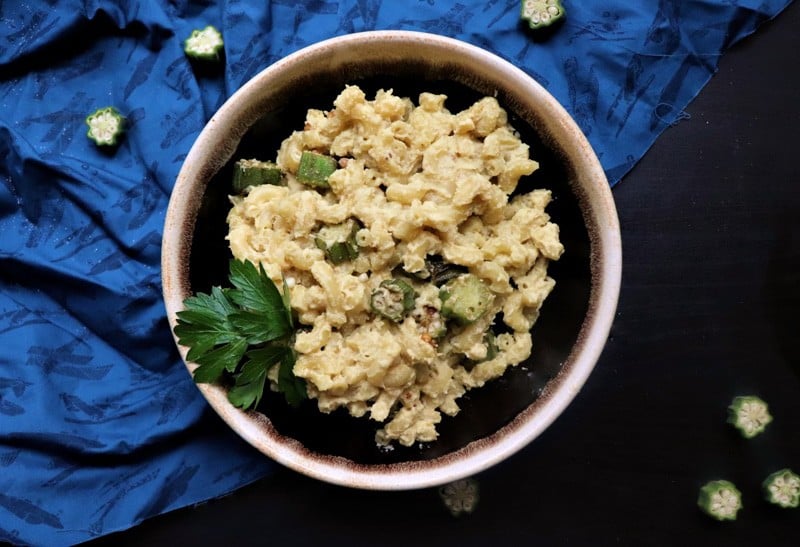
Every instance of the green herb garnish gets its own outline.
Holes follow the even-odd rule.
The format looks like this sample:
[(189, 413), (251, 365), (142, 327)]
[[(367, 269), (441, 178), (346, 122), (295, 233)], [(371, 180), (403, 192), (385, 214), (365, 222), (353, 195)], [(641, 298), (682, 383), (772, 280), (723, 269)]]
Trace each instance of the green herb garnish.
[(800, 476), (787, 468), (775, 472), (771, 474), (763, 481), (762, 486), (767, 501), (783, 508), (795, 508), (800, 507)]
[(257, 407), (262, 397), (269, 369), (278, 365), (278, 389), (293, 407), (307, 398), (305, 382), (292, 373), (296, 358), (293, 347), (294, 329), (288, 289), (285, 282), (282, 295), (260, 264), (258, 268), (249, 261), (231, 260), (229, 278), (232, 288), (212, 287), (210, 294), (199, 293), (184, 300), (185, 309), (177, 313), (177, 324), (174, 330), (180, 344), (188, 347), (187, 360), (199, 364), (192, 374), (196, 383), (219, 383), (228, 378), (233, 382), (227, 394), (229, 401), (235, 406), (245, 409)]

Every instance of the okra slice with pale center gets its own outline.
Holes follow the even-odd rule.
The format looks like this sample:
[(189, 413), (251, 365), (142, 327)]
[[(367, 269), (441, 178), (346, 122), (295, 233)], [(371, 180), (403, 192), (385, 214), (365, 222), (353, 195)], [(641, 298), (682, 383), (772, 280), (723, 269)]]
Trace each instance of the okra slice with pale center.
[(521, 19), (527, 22), (531, 29), (537, 29), (549, 26), (565, 17), (565, 11), (560, 0), (522, 0), (521, 7)]
[(278, 185), (282, 185), (283, 181), (283, 176), (280, 168), (273, 162), (267, 162), (254, 159), (241, 159), (235, 162), (232, 183), (233, 192), (240, 193), (250, 186), (256, 186), (264, 184)]
[(88, 116), (85, 121), (88, 127), (87, 136), (96, 144), (100, 146), (112, 146), (117, 144), (119, 138), (124, 131), (124, 118), (114, 107), (108, 106), (97, 110)]
[(494, 295), (481, 279), (473, 274), (463, 274), (450, 280), (440, 289), (439, 296), (442, 303), (441, 311), (444, 316), (461, 324), (470, 324), (480, 318), (490, 307), (494, 299)]
[(789, 469), (783, 469), (769, 475), (762, 484), (766, 498), (769, 502), (784, 508), (795, 508), (800, 506), (800, 476)]
[(728, 520), (736, 520), (737, 512), (743, 507), (741, 499), (741, 492), (737, 489), (733, 483), (725, 480), (715, 480), (707, 483), (700, 490), (698, 501), (698, 505), (703, 512), (716, 519), (721, 521)]
[(477, 505), (479, 498), (479, 489), (477, 481), (471, 478), (467, 478), (452, 482), (441, 487), (439, 491), (442, 500), (445, 506), (454, 516), (458, 516), (463, 513), (472, 513)]
[(326, 189), (330, 188), (328, 179), (331, 174), (336, 171), (338, 164), (335, 158), (315, 152), (309, 151), (304, 151), (301, 156), (296, 176), (298, 181), (309, 186), (320, 189)]
[(382, 281), (378, 288), (373, 291), (370, 298), (370, 306), (373, 312), (385, 318), (397, 323), (401, 322), (407, 313), (415, 307), (415, 295), (413, 287), (406, 282), (400, 279), (393, 278)]
[(728, 422), (738, 429), (745, 438), (751, 438), (763, 432), (767, 426), (773, 419), (769, 412), (767, 403), (756, 396), (736, 396), (728, 408)]
[(193, 30), (191, 34), (184, 42), (184, 50), (187, 56), (198, 59), (205, 60), (217, 60), (222, 50), (224, 43), (221, 33), (213, 26), (209, 25), (202, 29)]

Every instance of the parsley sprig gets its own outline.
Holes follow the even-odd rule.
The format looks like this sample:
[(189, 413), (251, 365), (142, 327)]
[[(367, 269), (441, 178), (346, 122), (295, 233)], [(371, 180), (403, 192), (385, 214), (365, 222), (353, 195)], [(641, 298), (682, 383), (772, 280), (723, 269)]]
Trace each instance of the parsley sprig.
[(294, 407), (307, 397), (305, 382), (293, 374), (296, 355), (293, 348), (294, 329), (288, 288), (284, 282), (282, 294), (266, 273), (262, 264), (257, 267), (249, 261), (231, 260), (229, 268), (229, 277), (232, 287), (224, 288), (214, 286), (209, 294), (199, 293), (184, 300), (184, 310), (177, 313), (177, 323), (174, 330), (180, 344), (188, 347), (187, 360), (199, 365), (193, 372), (195, 383), (220, 383), (229, 378), (232, 382), (228, 394), (229, 401), (235, 406), (245, 409), (257, 407), (262, 397), (270, 368), (278, 366), (278, 389)]

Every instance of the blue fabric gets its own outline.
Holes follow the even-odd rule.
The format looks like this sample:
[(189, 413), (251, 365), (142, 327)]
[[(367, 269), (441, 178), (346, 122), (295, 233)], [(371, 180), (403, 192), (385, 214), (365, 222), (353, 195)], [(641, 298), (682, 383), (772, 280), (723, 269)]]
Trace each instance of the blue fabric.
[[(46, 545), (74, 543), (131, 526), (147, 517), (219, 496), (269, 473), (274, 465), (230, 432), (209, 408), (193, 384), (174, 347), (161, 301), (159, 258), (162, 224), (172, 185), (191, 144), (215, 109), (244, 82), (277, 59), (323, 38), (371, 29), (414, 29), (456, 37), (488, 49), (516, 63), (551, 91), (571, 112), (594, 146), (613, 185), (626, 174), (664, 129), (686, 117), (684, 109), (715, 71), (721, 53), (786, 7), (790, 0), (680, 0), (564, 2), (569, 19), (546, 40), (537, 40), (519, 24), (519, 0), (305, 0), (158, 1), (154, 0), (41, 0), (37, 2), (0, 2), (0, 481), (0, 541)], [(184, 56), (181, 43), (192, 29), (215, 24), (226, 38), (224, 69), (217, 74), (197, 74)], [(130, 128), (120, 147), (112, 154), (100, 152), (85, 136), (84, 117), (94, 109), (113, 104), (127, 116)]]

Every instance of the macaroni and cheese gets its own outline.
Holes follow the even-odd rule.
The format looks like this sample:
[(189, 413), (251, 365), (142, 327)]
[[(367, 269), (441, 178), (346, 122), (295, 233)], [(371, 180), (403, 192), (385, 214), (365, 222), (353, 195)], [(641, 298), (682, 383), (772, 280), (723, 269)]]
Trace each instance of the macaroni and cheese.
[[(241, 196), (231, 196), (232, 208), (228, 216), (230, 248), (235, 258), (261, 264), (279, 287), (287, 279), (292, 306), (300, 324), (294, 347), (297, 353), (294, 375), (306, 379), (308, 392), (323, 413), (344, 407), (354, 417), (366, 416), (381, 423), (375, 437), (381, 446), (397, 442), (405, 446), (435, 440), (442, 414), (453, 416), (459, 412), (458, 399), (466, 392), (502, 375), (508, 367), (524, 361), (531, 353), (531, 328), (555, 282), (547, 275), (548, 262), (559, 258), (563, 251), (558, 228), (544, 211), (552, 196), (548, 190), (537, 189), (511, 197), (521, 179), (538, 168), (496, 99), (486, 96), (458, 114), (447, 111), (445, 95), (421, 93), (418, 104), (382, 89), (371, 101), (358, 86), (347, 86), (336, 98), (330, 111), (308, 110), (305, 127), (284, 139), (275, 161), (284, 174), (285, 185), (251, 185)], [(442, 305), (444, 285), (436, 283), (432, 271), (434, 261), (453, 269), (450, 275), (474, 276), (489, 290), (476, 319), (453, 318)], [(310, 151), (335, 158), (337, 163), (324, 188), (307, 186), (296, 179), (302, 153)], [(390, 279), (398, 279), (414, 293), (395, 320), (376, 312), (374, 295)], [(355, 252), (333, 261), (317, 238), (321, 229), (351, 221)], [(277, 381), (277, 370), (272, 370), (269, 379)]]

